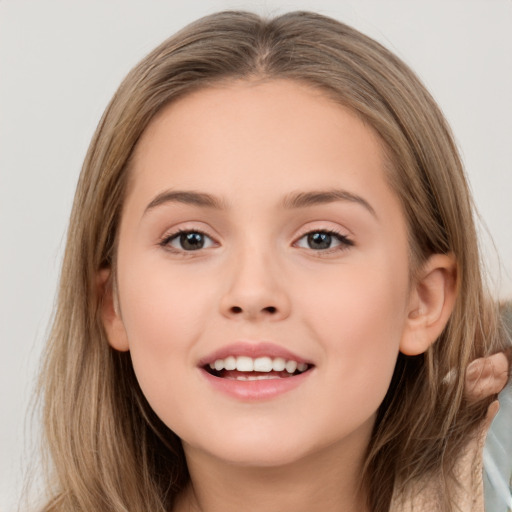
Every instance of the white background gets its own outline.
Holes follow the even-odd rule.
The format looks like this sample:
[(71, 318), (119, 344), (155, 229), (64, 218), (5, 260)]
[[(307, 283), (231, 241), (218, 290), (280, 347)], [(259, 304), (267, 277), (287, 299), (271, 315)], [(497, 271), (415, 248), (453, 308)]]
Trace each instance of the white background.
[[(496, 245), (496, 250), (487, 236), (482, 243), (492, 272), (496, 295), (512, 299), (512, 0), (376, 0), (258, 1), (182, 0), (178, 1), (136, 0), (0, 0), (0, 443), (0, 511), (12, 511), (19, 495), (24, 467), (34, 465), (30, 445), (36, 437), (25, 417), (52, 306), (63, 248), (63, 241), (76, 181), (89, 140), (105, 106), (127, 71), (154, 46), (190, 21), (208, 13), (227, 8), (253, 10), (267, 15), (298, 9), (314, 10), (343, 20), (382, 42), (412, 66), (430, 89), (450, 121), (464, 159), (478, 209)], [(496, 253), (502, 259), (499, 267)]]

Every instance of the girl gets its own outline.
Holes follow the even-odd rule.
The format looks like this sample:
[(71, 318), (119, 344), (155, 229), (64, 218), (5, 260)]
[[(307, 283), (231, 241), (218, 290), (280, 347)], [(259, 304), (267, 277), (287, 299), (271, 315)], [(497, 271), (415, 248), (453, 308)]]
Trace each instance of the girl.
[(456, 149), (442, 113), (414, 74), (397, 58), (373, 40), (336, 21), (303, 11), (265, 20), (249, 13), (227, 12), (200, 19), (158, 47), (127, 76), (104, 114), (90, 147), (77, 190), (66, 249), (57, 310), (43, 373), (45, 431), (52, 474), (47, 511), (278, 511), (351, 510), (376, 512), (410, 510), (481, 510), (478, 448), (489, 417), (491, 397), (506, 383), (506, 365), (498, 353), (488, 360), (478, 359), (505, 349), (505, 337), (494, 310), (483, 290), (470, 196)]

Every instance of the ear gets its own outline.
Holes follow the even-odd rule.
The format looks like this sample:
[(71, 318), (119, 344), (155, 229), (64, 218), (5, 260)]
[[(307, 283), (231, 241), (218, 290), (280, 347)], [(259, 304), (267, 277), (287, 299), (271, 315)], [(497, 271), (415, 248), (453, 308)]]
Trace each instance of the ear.
[(121, 315), (117, 298), (117, 294), (114, 285), (110, 269), (102, 269), (98, 274), (97, 278), (98, 286), (98, 292), (101, 298), (101, 316), (103, 325), (110, 345), (115, 349), (119, 351), (128, 351), (129, 347), (128, 338)]
[(441, 334), (448, 321), (454, 306), (457, 293), (457, 270), (456, 261), (453, 255), (433, 254), (422, 267), (410, 293), (406, 323), (399, 350), (406, 355), (417, 355), (426, 351), (437, 339)]

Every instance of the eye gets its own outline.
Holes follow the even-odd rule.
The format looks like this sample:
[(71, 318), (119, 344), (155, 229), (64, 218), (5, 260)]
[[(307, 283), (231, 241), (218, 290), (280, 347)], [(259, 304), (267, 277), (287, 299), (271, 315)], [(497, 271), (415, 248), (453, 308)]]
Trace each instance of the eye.
[(302, 236), (295, 244), (298, 247), (321, 251), (336, 248), (342, 249), (348, 246), (352, 246), (353, 242), (349, 238), (334, 231), (322, 230), (317, 231), (312, 231)]
[(207, 235), (199, 231), (189, 230), (191, 231), (180, 231), (164, 238), (161, 243), (162, 246), (171, 248), (180, 251), (196, 251), (202, 249), (211, 247), (215, 245), (215, 242)]

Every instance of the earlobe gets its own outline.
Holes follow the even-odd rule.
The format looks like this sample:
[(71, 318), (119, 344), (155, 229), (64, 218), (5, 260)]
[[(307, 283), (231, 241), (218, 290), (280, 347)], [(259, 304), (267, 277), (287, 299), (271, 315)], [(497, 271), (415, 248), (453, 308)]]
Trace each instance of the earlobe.
[(448, 321), (454, 306), (457, 293), (457, 268), (455, 259), (453, 255), (435, 254), (430, 257), (422, 268), (410, 294), (409, 306), (406, 324), (400, 346), (400, 351), (406, 355), (417, 355), (426, 351), (437, 339), (441, 334)]
[(98, 292), (101, 298), (101, 318), (107, 337), (109, 344), (115, 349), (119, 351), (129, 351), (129, 345), (127, 335), (121, 315), (110, 269), (103, 269), (98, 274)]

